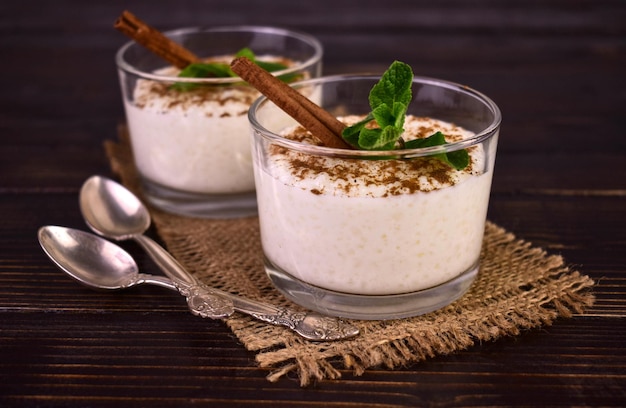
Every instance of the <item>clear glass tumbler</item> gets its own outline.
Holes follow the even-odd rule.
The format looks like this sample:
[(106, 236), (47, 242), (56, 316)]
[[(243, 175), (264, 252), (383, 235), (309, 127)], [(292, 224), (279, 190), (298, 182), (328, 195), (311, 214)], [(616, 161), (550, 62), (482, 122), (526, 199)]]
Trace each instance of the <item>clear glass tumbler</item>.
[[(134, 159), (140, 176), (144, 195), (151, 204), (165, 211), (189, 216), (209, 218), (227, 218), (253, 215), (257, 212), (251, 158), (247, 112), (250, 105), (260, 94), (237, 77), (203, 78), (177, 78), (179, 71), (137, 43), (130, 41), (117, 52), (116, 60)], [(273, 73), (284, 78), (308, 79), (320, 77), (322, 62), (322, 47), (318, 40), (306, 34), (270, 27), (237, 26), (230, 27), (178, 29), (164, 34), (181, 44), (202, 59), (208, 58), (228, 64), (236, 52), (248, 47), (258, 59), (289, 61), (290, 67)]]
[[(405, 127), (427, 135), (437, 130), (458, 136), (451, 142), (441, 146), (385, 151), (370, 151), (329, 148), (283, 137), (285, 130), (296, 123), (265, 97), (259, 98), (248, 111), (254, 140), (253, 159), (261, 233), (267, 275), (276, 287), (294, 302), (329, 315), (361, 319), (393, 319), (423, 314), (448, 305), (467, 291), (477, 274), (492, 180), (501, 115), (495, 103), (486, 96), (465, 86), (436, 79), (416, 77), (413, 82), (413, 99), (407, 112), (417, 121), (405, 123)], [(370, 111), (368, 93), (380, 77), (374, 76), (345, 75), (319, 78), (294, 84), (301, 92), (312, 95), (321, 106), (336, 116), (363, 115)], [(438, 155), (465, 149), (470, 157), (470, 165), (462, 170), (456, 170), (439, 160)]]

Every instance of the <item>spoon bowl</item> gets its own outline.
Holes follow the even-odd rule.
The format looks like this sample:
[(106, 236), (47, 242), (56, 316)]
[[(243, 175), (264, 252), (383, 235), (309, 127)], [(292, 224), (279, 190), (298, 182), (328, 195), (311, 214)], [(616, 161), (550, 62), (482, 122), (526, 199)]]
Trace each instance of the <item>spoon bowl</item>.
[(195, 314), (202, 317), (219, 318), (227, 317), (234, 312), (233, 306), (230, 300), (219, 297), (207, 290), (198, 289), (190, 293), (185, 293), (169, 279), (164, 277), (139, 273), (137, 264), (128, 252), (117, 245), (93, 234), (74, 229), (57, 226), (44, 226), (39, 229), (38, 238), (41, 246), (50, 259), (62, 270), (79, 282), (91, 288), (99, 290), (117, 290), (141, 284), (151, 284), (167, 288), (181, 293), (198, 309)]
[[(131, 239), (137, 242), (149, 255), (170, 279), (184, 291), (194, 287), (200, 283), (170, 254), (154, 240), (143, 234), (149, 227), (151, 223), (151, 218), (148, 210), (139, 199), (132, 192), (122, 185), (108, 178), (99, 176), (92, 176), (84, 182), (79, 195), (79, 203), (81, 212), (88, 226), (98, 234), (114, 240), (122, 240)], [(216, 303), (221, 303), (220, 299), (215, 298)]]
[(91, 288), (103, 290), (113, 290), (126, 288), (141, 283), (154, 283), (161, 286), (172, 287), (171, 283), (165, 282), (155, 283), (155, 281), (146, 282), (140, 278), (145, 275), (139, 273), (137, 265), (131, 255), (120, 247), (104, 239), (83, 231), (57, 226), (46, 226), (40, 228), (38, 232), (38, 240), (43, 250), (48, 256), (60, 269), (79, 282)]
[(97, 176), (92, 176), (82, 186), (79, 201), (81, 211), (85, 220), (90, 228), (99, 234), (117, 240), (123, 240), (132, 238), (143, 233), (149, 228), (151, 221), (148, 210), (136, 196), (122, 185), (105, 178)]

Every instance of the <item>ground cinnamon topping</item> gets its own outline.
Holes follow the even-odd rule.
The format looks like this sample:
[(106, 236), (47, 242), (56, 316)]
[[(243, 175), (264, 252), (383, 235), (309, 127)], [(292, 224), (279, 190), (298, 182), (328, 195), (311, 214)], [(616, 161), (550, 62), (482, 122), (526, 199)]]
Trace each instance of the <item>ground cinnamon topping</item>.
[[(172, 83), (149, 80), (139, 80), (135, 92), (135, 105), (139, 108), (158, 104), (159, 108), (165, 110), (177, 109), (186, 110), (193, 107), (201, 106), (207, 103), (215, 103), (224, 109), (220, 109), (216, 112), (210, 111), (205, 112), (207, 117), (221, 117), (242, 116), (247, 114), (248, 108), (261, 94), (256, 89), (242, 82), (201, 86), (182, 92), (171, 87), (179, 73), (179, 69), (170, 66), (153, 72), (163, 76), (172, 77)], [(210, 63), (221, 63), (228, 64), (232, 56), (224, 55), (204, 59), (203, 62)], [(297, 62), (281, 57), (273, 58), (267, 57), (266, 61), (279, 62), (287, 66), (293, 66)], [(239, 104), (240, 108), (237, 112), (232, 110), (234, 104)], [(229, 109), (225, 110), (225, 105), (229, 105)]]
[[(334, 158), (304, 154), (274, 145), (271, 151), (274, 159), (287, 165), (292, 176), (298, 183), (303, 182), (301, 186), (310, 185), (309, 189), (314, 195), (329, 194), (361, 195), (364, 185), (368, 191), (367, 196), (383, 197), (432, 191), (451, 186), (474, 173), (472, 164), (463, 170), (455, 170), (442, 161), (434, 157), (425, 157), (406, 159), (373, 160)], [(458, 141), (471, 136), (471, 132), (447, 123), (428, 118), (420, 118), (408, 115), (406, 120), (404, 137), (408, 140), (427, 137), (438, 131), (444, 133), (448, 142)], [(319, 145), (319, 141), (300, 125), (283, 132), (284, 137), (303, 143)], [(349, 125), (358, 121), (361, 117), (351, 116), (338, 119)], [(471, 163), (475, 163), (478, 152), (470, 151)], [(331, 188), (333, 191), (325, 191), (325, 187)]]

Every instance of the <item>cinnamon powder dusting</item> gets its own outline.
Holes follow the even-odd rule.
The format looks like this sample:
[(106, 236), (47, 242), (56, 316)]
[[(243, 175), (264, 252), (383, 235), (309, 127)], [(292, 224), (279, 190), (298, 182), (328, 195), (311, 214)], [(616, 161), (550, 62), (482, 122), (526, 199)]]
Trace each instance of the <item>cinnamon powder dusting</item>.
[[(223, 117), (242, 116), (247, 114), (248, 107), (261, 95), (256, 89), (242, 82), (219, 85), (201, 86), (182, 92), (171, 87), (172, 84), (176, 82), (175, 77), (179, 74), (180, 69), (170, 66), (153, 72), (160, 75), (172, 77), (172, 81), (168, 82), (140, 79), (134, 92), (134, 104), (139, 108), (154, 108), (162, 111), (179, 110), (185, 111), (203, 106), (207, 107), (204, 114), (208, 117)], [(221, 56), (203, 60), (203, 62), (229, 64), (233, 56)], [(283, 58), (268, 58), (267, 61), (277, 62), (287, 66), (293, 66), (296, 62)]]
[[(477, 147), (470, 148), (470, 165), (462, 170), (456, 170), (437, 158), (431, 157), (422, 157), (406, 159), (389, 159), (371, 160), (338, 158), (305, 154), (274, 145), (271, 151), (273, 158), (287, 166), (296, 183), (316, 195), (324, 194), (363, 195), (377, 197), (394, 196), (419, 192), (428, 192), (452, 186), (469, 176), (474, 175), (478, 153)], [(408, 115), (406, 119), (403, 137), (406, 141), (418, 138), (425, 138), (438, 131), (444, 134), (448, 142), (458, 141), (473, 136), (471, 132), (456, 126), (430, 118), (416, 117)], [(318, 141), (300, 125), (283, 132), (284, 137), (307, 144), (319, 145)], [(351, 116), (338, 118), (348, 125), (356, 122), (362, 117)]]

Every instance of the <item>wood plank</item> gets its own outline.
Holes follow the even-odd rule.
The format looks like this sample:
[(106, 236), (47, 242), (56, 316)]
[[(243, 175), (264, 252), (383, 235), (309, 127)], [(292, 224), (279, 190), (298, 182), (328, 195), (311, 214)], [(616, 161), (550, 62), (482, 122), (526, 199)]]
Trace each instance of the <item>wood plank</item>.
[[(626, 357), (620, 351), (626, 337), (625, 319), (608, 320), (585, 318), (563, 320), (548, 328), (530, 331), (517, 337), (484, 344), (453, 355), (440, 357), (397, 370), (376, 369), (358, 377), (343, 369), (341, 381), (321, 381), (312, 390), (301, 390), (296, 382), (286, 380), (272, 385), (265, 380), (266, 371), (253, 366), (250, 353), (235, 344), (223, 328), (207, 326), (200, 320), (159, 313), (112, 313), (82, 315), (82, 319), (66, 314), (19, 313), (7, 316), (1, 337), (6, 356), (0, 363), (0, 371), (20, 370), (0, 384), (5, 401), (19, 401), (30, 404), (53, 399), (67, 406), (102, 404), (118, 400), (130, 403), (164, 401), (183, 403), (192, 399), (208, 403), (229, 402), (250, 405), (263, 401), (281, 406), (300, 406), (306, 397), (306, 406), (322, 406), (330, 401), (354, 406), (375, 403), (403, 406), (427, 404), (448, 405), (513, 405), (531, 395), (540, 395), (546, 405), (573, 404), (585, 400), (584, 389), (595, 389), (600, 396), (593, 400), (600, 405), (624, 398)], [(40, 326), (43, 317), (47, 322), (45, 328)]]

